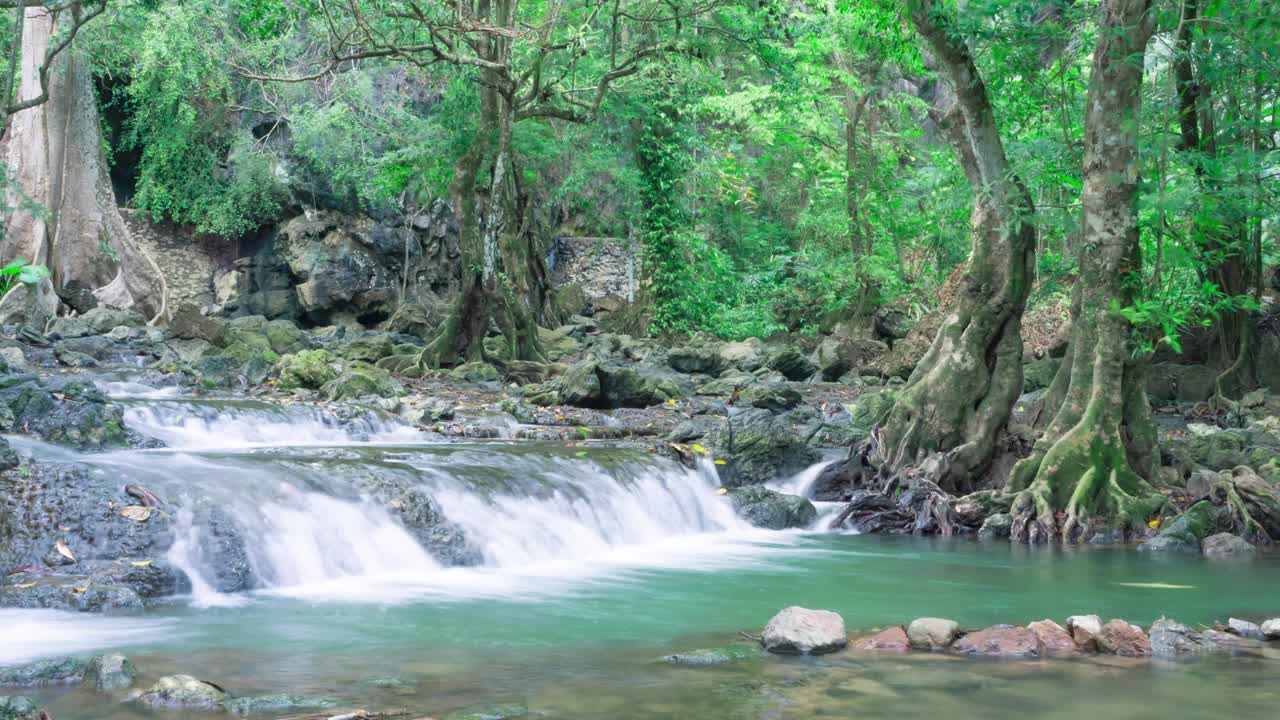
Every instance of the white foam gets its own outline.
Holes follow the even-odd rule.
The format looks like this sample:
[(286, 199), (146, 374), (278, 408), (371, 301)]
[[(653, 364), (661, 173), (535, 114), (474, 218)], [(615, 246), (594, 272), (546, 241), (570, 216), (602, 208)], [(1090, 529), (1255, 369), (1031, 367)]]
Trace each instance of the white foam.
[(0, 642), (0, 665), (19, 664), (46, 657), (83, 653), (102, 649), (142, 645), (172, 636), (172, 621), (164, 620), (113, 617), (51, 610), (0, 609), (0, 626), (3, 638)]

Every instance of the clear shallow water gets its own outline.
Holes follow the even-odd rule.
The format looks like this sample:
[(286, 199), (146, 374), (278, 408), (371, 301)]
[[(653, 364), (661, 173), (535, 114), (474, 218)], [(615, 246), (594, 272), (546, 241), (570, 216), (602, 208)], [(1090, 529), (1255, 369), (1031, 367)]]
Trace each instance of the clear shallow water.
[[(1011, 547), (1007, 544), (752, 530), (730, 513), (709, 471), (691, 472), (632, 449), (538, 443), (445, 444), (384, 419), (341, 423), (317, 409), (243, 403), (195, 404), (169, 397), (137, 399), (130, 425), (166, 441), (170, 449), (78, 456), (28, 442), (20, 449), (87, 464), (96, 472), (125, 474), (181, 507), (184, 489), (200, 488), (252, 527), (253, 560), (267, 586), (250, 594), (218, 595), (207, 588), (136, 617), (90, 617), (39, 611), (0, 610), (0, 664), (47, 655), (122, 650), (132, 657), (147, 681), (181, 671), (218, 683), (238, 695), (284, 692), (332, 697), (351, 707), (403, 707), (434, 717), (475, 703), (516, 701), (553, 718), (674, 718), (951, 717), (1267, 717), (1280, 697), (1273, 689), (1280, 658), (1262, 656), (1129, 664), (1112, 659), (998, 662), (932, 656), (885, 657), (843, 653), (818, 659), (756, 657), (727, 667), (671, 667), (655, 660), (671, 652), (739, 643), (738, 630), (756, 633), (777, 609), (794, 604), (839, 611), (852, 630), (875, 628), (928, 615), (952, 617), (968, 628), (1090, 612), (1146, 624), (1163, 614), (1193, 625), (1227, 617), (1280, 616), (1280, 562), (1270, 556), (1248, 564), (1209, 564), (1197, 558), (1153, 559), (1127, 549)], [(384, 510), (357, 489), (368, 475), (427, 486), (449, 518), (463, 526), (485, 551), (482, 568), (444, 568), (423, 552)], [(47, 689), (32, 693), (59, 718), (154, 718), (133, 706), (79, 690)], [(193, 523), (172, 556), (199, 577), (200, 528)], [(800, 488), (812, 481), (815, 470), (780, 484)], [(375, 680), (397, 678), (396, 687), (379, 687)]]

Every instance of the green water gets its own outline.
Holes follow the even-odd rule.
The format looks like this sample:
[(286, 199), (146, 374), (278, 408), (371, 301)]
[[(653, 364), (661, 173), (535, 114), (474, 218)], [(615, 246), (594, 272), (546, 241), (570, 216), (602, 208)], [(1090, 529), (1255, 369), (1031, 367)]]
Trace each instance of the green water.
[[(783, 536), (760, 542), (756, 559), (712, 570), (628, 570), (549, 585), (534, 577), (505, 597), (458, 597), (391, 604), (315, 602), (258, 595), (243, 607), (196, 609), (177, 604), (148, 614), (159, 638), (124, 649), (147, 679), (181, 671), (218, 683), (236, 695), (276, 692), (330, 696), (352, 707), (405, 707), (418, 716), (439, 716), (476, 703), (519, 702), (548, 718), (892, 718), (938, 716), (961, 718), (1165, 718), (1274, 717), (1280, 697), (1273, 681), (1280, 669), (1280, 647), (1248, 656), (1133, 662), (1110, 658), (1032, 661), (992, 661), (928, 655), (886, 656), (846, 652), (815, 659), (758, 657), (719, 667), (674, 667), (655, 660), (666, 653), (738, 643), (738, 630), (756, 633), (779, 608), (793, 604), (840, 611), (852, 633), (929, 615), (951, 617), (967, 628), (1089, 613), (1147, 624), (1164, 614), (1192, 625), (1233, 616), (1257, 619), (1280, 614), (1280, 562), (1270, 556), (1244, 564), (1210, 564), (1198, 558), (1155, 559), (1127, 549), (1049, 549), (922, 539), (815, 535)], [(81, 691), (51, 689), (34, 693), (59, 718), (143, 718), (155, 714)], [(396, 678), (396, 688), (378, 687), (378, 678)], [(1186, 587), (1135, 587), (1136, 583)]]

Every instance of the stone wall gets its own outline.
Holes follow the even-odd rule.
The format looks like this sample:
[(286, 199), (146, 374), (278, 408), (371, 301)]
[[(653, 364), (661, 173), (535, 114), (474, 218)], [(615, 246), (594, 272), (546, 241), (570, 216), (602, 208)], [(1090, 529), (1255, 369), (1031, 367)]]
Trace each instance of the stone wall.
[(238, 254), (238, 241), (215, 236), (198, 235), (190, 228), (167, 222), (153, 223), (146, 212), (123, 208), (119, 211), (134, 237), (159, 265), (168, 283), (170, 310), (188, 304), (204, 307), (213, 303), (213, 281), (216, 274), (231, 267)]
[(554, 285), (577, 284), (588, 300), (595, 301), (612, 296), (634, 303), (638, 285), (639, 269), (639, 251), (625, 238), (560, 236), (556, 240), (549, 258), (550, 269)]

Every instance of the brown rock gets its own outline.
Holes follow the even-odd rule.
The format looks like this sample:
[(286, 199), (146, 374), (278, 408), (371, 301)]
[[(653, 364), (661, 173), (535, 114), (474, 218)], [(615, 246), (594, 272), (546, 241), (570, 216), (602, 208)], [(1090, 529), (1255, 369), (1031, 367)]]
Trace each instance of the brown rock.
[(854, 648), (858, 650), (889, 652), (906, 652), (910, 650), (910, 643), (905, 630), (901, 627), (896, 626), (885, 630), (875, 635), (857, 640), (854, 644)]
[(1040, 655), (1072, 653), (1076, 650), (1076, 644), (1070, 634), (1062, 626), (1050, 619), (1030, 623), (1028, 627), (1036, 636), (1039, 646)]
[(1098, 652), (1096, 637), (1101, 631), (1102, 624), (1100, 618), (1094, 614), (1068, 617), (1067, 628), (1078, 649), (1084, 652)]
[(963, 636), (950, 647), (957, 653), (968, 655), (980, 655), (1004, 657), (1036, 657), (1039, 653), (1039, 644), (1036, 634), (1028, 628), (1020, 628), (1009, 626), (994, 626)]
[(1101, 630), (1096, 639), (1101, 651), (1125, 657), (1146, 657), (1151, 655), (1151, 641), (1142, 629), (1123, 620), (1113, 619), (1102, 626)]

